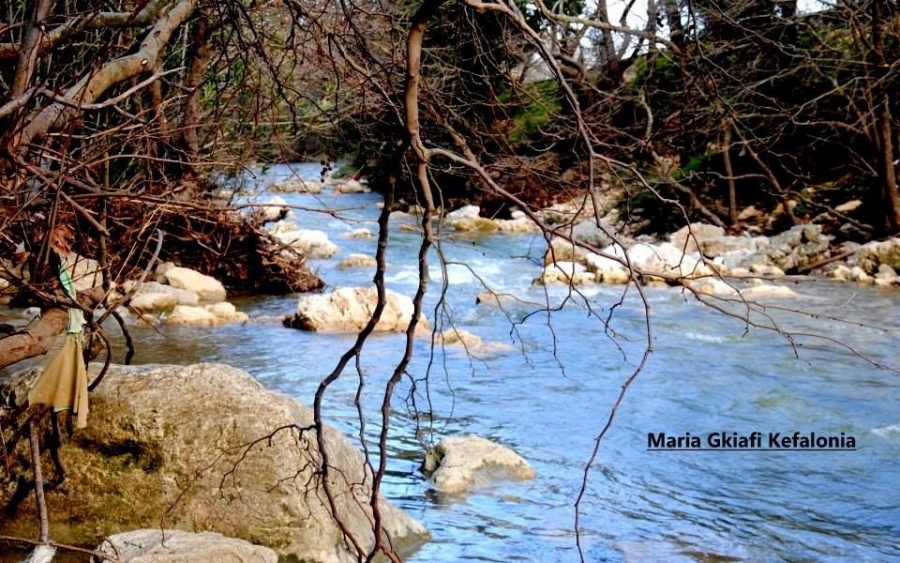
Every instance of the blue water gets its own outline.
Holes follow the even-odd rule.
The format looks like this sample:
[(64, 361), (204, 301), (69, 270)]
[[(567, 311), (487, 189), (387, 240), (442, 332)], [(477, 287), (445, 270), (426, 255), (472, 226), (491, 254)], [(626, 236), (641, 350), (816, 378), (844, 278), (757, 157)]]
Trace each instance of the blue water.
[[(629, 390), (590, 470), (580, 510), (580, 539), (586, 561), (900, 561), (900, 375), (872, 364), (896, 365), (900, 292), (807, 280), (794, 287), (802, 298), (772, 301), (765, 311), (786, 332), (822, 334), (850, 345), (852, 351), (825, 340), (758, 329), (712, 310), (674, 288), (647, 288), (653, 354)], [(455, 326), (513, 349), (473, 359), (456, 347), (430, 349), (428, 337), (416, 340), (416, 355), (395, 397), (386, 496), (428, 526), (433, 539), (408, 560), (416, 562), (578, 561), (573, 505), (581, 489), (586, 464), (624, 381), (639, 363), (648, 341), (644, 301), (632, 288), (622, 300), (623, 287), (593, 286), (575, 295), (560, 287), (533, 287), (531, 281), (538, 276), (545, 242), (537, 235), (466, 236), (442, 232), (441, 248), (449, 264), (444, 304), (437, 303), (444, 278), (433, 251), (427, 312), (431, 325)], [(222, 361), (248, 370), (267, 386), (311, 404), (315, 389), (356, 337), (285, 330), (276, 321), (212, 329), (168, 328), (161, 334), (142, 332), (136, 362)], [(530, 481), (498, 482), (463, 495), (438, 495), (418, 471), (425, 445), (448, 435), (484, 435), (514, 449), (532, 464), (538, 476)], [(375, 241), (344, 238), (361, 226), (377, 232), (378, 195), (282, 195), (289, 203), (307, 208), (341, 209), (337, 216), (300, 210), (291, 219), (306, 228), (324, 229), (342, 250), (335, 258), (312, 262), (330, 286), (370, 284), (373, 270), (338, 270), (337, 261), (353, 252), (374, 252)], [(705, 436), (716, 431), (838, 434), (855, 437), (857, 451), (829, 452), (692, 451), (647, 452), (647, 433)], [(384, 386), (402, 355), (402, 335), (373, 335), (361, 357), (368, 438), (378, 431), (378, 411)], [(388, 256), (388, 287), (412, 296), (416, 286), (418, 235), (393, 225)], [(331, 422), (359, 442), (359, 425), (353, 401), (360, 378), (352, 368), (328, 392), (325, 411)], [(296, 295), (235, 301), (253, 317), (285, 315), (295, 310)], [(528, 301), (499, 308), (475, 302), (486, 286)], [(263, 186), (288, 172), (275, 166), (258, 179)], [(319, 173), (313, 165), (298, 169), (308, 177)], [(752, 320), (770, 323), (761, 313)]]

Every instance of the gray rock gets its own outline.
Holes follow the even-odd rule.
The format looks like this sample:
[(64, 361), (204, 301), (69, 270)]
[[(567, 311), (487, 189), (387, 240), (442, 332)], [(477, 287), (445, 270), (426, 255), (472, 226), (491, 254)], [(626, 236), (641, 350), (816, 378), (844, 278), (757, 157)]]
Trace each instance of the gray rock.
[(860, 248), (856, 256), (856, 263), (868, 274), (875, 274), (883, 263), (896, 270), (900, 269), (900, 238), (893, 238), (884, 241), (867, 243)]
[[(348, 563), (356, 559), (335, 523), (322, 485), (321, 456), (313, 427), (313, 412), (293, 399), (267, 390), (248, 373), (218, 363), (187, 366), (113, 366), (91, 397), (88, 426), (64, 444), (59, 452), (67, 467), (67, 481), (46, 494), (53, 521), (66, 523), (50, 530), (55, 541), (74, 544), (97, 543), (110, 534), (142, 528), (164, 528), (211, 531), (271, 547), (284, 559), (324, 563)], [(337, 513), (356, 542), (366, 550), (374, 544), (370, 503), (372, 477), (361, 455), (338, 430), (327, 427), (324, 438), (329, 458), (329, 478)], [(423, 526), (383, 499), (378, 502), (386, 534), (400, 551), (428, 537)], [(24, 503), (15, 519), (0, 519), (0, 534), (8, 533), (16, 522), (36, 522), (33, 503)], [(29, 380), (40, 370), (32, 370), (16, 377), (7, 396), (26, 397)], [(5, 483), (0, 488), (0, 500), (5, 506), (14, 488)], [(9, 461), (27, 467), (27, 447)]]
[(96, 550), (105, 556), (100, 563), (209, 563), (213, 562), (244, 563), (278, 563), (278, 555), (272, 549), (212, 532), (195, 533), (178, 530), (143, 529), (114, 535), (106, 539)]
[(823, 234), (821, 225), (807, 224), (796, 226), (769, 239), (769, 245), (745, 260), (740, 266), (746, 267), (768, 265), (775, 266), (786, 272), (814, 264), (830, 257), (830, 237)]
[(598, 249), (601, 249), (614, 243), (609, 233), (615, 234), (615, 229), (612, 225), (601, 223), (600, 227), (593, 221), (585, 221), (574, 226), (572, 230), (572, 237), (577, 240), (593, 246)]

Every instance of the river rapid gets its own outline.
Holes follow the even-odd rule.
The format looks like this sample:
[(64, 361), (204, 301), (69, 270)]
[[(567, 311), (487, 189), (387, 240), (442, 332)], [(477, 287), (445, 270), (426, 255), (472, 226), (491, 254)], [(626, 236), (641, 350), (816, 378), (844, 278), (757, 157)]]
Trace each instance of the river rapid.
[[(896, 366), (900, 292), (810, 279), (790, 283), (800, 297), (766, 301), (765, 315), (752, 316), (760, 324), (776, 323), (794, 336), (757, 328), (713, 310), (678, 289), (647, 287), (643, 299), (632, 287), (623, 298), (624, 286), (588, 286), (573, 294), (564, 287), (532, 286), (540, 274), (545, 241), (536, 234), (464, 234), (449, 232), (439, 238), (445, 269), (432, 251), (426, 312), (432, 327), (457, 327), (509, 348), (471, 357), (461, 347), (432, 347), (428, 336), (416, 339), (416, 355), (395, 395), (385, 496), (423, 522), (433, 538), (408, 559), (414, 562), (577, 562), (574, 503), (585, 485), (579, 509), (580, 542), (586, 561), (900, 561), (900, 374), (877, 366)], [(356, 337), (289, 330), (272, 321), (212, 328), (168, 327), (159, 332), (135, 329), (138, 363), (223, 362), (247, 370), (267, 386), (310, 404), (317, 387)], [(532, 464), (538, 476), (530, 481), (499, 481), (461, 495), (437, 494), (418, 470), (425, 444), (462, 433), (482, 435), (512, 448)], [(342, 251), (332, 259), (311, 262), (331, 287), (370, 284), (374, 269), (338, 269), (337, 262), (351, 253), (374, 253), (375, 239), (348, 239), (349, 232), (364, 227), (376, 233), (379, 197), (375, 194), (338, 195), (326, 192), (321, 195), (279, 194), (297, 208), (289, 219), (306, 228), (325, 230)], [(378, 432), (378, 411), (384, 386), (403, 353), (403, 335), (377, 334), (368, 339), (361, 358), (367, 445)], [(419, 235), (392, 224), (387, 273), (387, 287), (411, 296), (417, 285)], [(329, 420), (359, 444), (360, 432), (354, 400), (360, 378), (350, 369), (329, 389), (324, 410)], [(770, 449), (769, 433), (790, 437), (795, 433), (852, 438), (855, 449), (822, 451)], [(584, 481), (586, 465), (624, 382), (640, 363), (648, 337), (646, 305), (650, 311), (651, 356), (630, 387)], [(231, 300), (253, 318), (282, 316), (295, 311), (297, 295)], [(710, 447), (709, 435), (750, 436), (758, 431), (764, 450)], [(702, 448), (650, 452), (648, 436), (698, 437)], [(317, 166), (273, 167), (255, 176), (261, 187), (294, 173), (316, 178)], [(475, 300), (487, 288), (522, 299), (499, 308)]]

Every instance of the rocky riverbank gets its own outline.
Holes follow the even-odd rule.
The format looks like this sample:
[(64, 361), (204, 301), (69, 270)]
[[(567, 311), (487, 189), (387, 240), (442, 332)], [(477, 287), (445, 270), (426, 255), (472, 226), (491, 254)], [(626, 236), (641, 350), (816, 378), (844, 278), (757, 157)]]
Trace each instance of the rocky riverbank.
[[(143, 528), (214, 532), (273, 548), (282, 559), (335, 563), (356, 562), (353, 545), (367, 551), (374, 544), (370, 486), (373, 479), (359, 451), (337, 430), (326, 426), (324, 440), (328, 455), (330, 490), (343, 530), (336, 523), (320, 472), (322, 454), (319, 449), (311, 410), (294, 399), (266, 390), (248, 373), (218, 363), (186, 366), (113, 366), (90, 398), (89, 425), (61, 445), (58, 457), (65, 461), (66, 479), (48, 490), (46, 499), (51, 517), (51, 538), (61, 543), (97, 545), (106, 535)], [(32, 537), (37, 517), (32, 494), (17, 499), (14, 477), (30, 471), (29, 450), (23, 445), (8, 453), (0, 497), (10, 516), (0, 522), (0, 535)], [(428, 537), (424, 526), (383, 499), (378, 502), (385, 533), (398, 553), (411, 548)], [(23, 401), (39, 370), (31, 370), (5, 382), (4, 393), (12, 410)], [(58, 478), (47, 463), (47, 480)]]

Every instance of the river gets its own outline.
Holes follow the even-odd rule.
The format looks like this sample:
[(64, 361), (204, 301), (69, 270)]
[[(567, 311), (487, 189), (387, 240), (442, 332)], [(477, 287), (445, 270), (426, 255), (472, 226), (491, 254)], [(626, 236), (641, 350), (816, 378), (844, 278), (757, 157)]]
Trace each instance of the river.
[[(875, 364), (896, 365), (900, 292), (807, 279), (792, 287), (801, 297), (772, 301), (766, 311), (786, 331), (823, 334), (853, 347), (797, 334), (792, 343), (785, 335), (752, 327), (716, 312), (674, 288), (646, 288), (645, 297), (650, 306), (653, 354), (630, 388), (588, 474), (586, 491), (580, 507), (581, 542), (586, 561), (900, 561), (900, 376)], [(590, 286), (569, 298), (565, 287), (535, 287), (545, 244), (539, 235), (442, 235), (441, 248), (447, 260), (445, 305), (435, 314), (444, 275), (433, 252), (426, 311), (432, 326), (450, 324), (511, 348), (474, 359), (455, 346), (431, 351), (428, 338), (418, 338), (415, 358), (396, 396), (385, 496), (423, 522), (434, 538), (408, 560), (415, 562), (577, 562), (573, 504), (581, 489), (585, 466), (622, 385), (640, 361), (646, 342), (645, 307), (633, 287), (605, 325), (611, 307), (622, 298), (622, 286)], [(267, 386), (310, 404), (316, 388), (355, 336), (306, 333), (282, 328), (276, 321), (208, 329), (170, 326), (160, 333), (139, 330), (136, 363), (224, 362), (247, 370)], [(530, 481), (500, 481), (462, 495), (438, 495), (419, 472), (423, 442), (471, 432), (512, 447), (532, 464), (538, 476)], [(338, 261), (353, 252), (374, 253), (375, 239), (347, 239), (346, 234), (363, 226), (375, 232), (379, 198), (376, 194), (324, 195), (280, 194), (292, 205), (340, 212), (295, 211), (292, 219), (305, 228), (323, 229), (342, 250), (335, 258), (311, 262), (331, 287), (369, 284), (374, 270), (336, 268)], [(713, 432), (791, 436), (794, 431), (855, 438), (855, 451), (723, 450), (648, 451), (648, 434), (706, 437)], [(377, 334), (368, 340), (362, 356), (369, 437), (377, 431), (376, 414), (384, 385), (402, 354), (403, 336)], [(418, 234), (393, 226), (388, 254), (387, 287), (411, 295), (416, 288)], [(350, 370), (329, 390), (325, 416), (359, 442), (354, 400), (358, 379)], [(237, 299), (234, 303), (253, 317), (286, 315), (295, 309), (296, 296)], [(475, 302), (485, 286), (529, 301), (499, 308)], [(418, 433), (410, 404), (411, 379), (417, 380), (416, 401), (423, 423)], [(258, 175), (264, 186), (289, 172), (279, 165)], [(319, 173), (312, 164), (294, 169), (309, 178)]]

